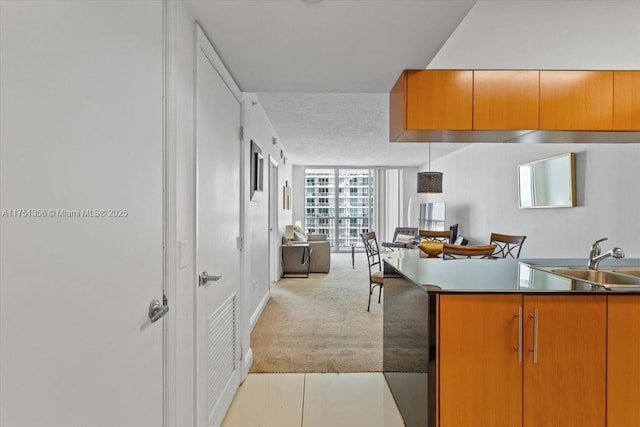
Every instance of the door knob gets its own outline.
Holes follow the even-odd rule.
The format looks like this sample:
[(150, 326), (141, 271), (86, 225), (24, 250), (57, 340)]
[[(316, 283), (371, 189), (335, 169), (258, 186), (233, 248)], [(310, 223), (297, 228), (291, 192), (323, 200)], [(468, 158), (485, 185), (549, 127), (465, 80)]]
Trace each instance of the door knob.
[(149, 312), (148, 314), (152, 324), (164, 316), (169, 310), (168, 304), (161, 304), (159, 300), (153, 299), (150, 304), (149, 308)]
[(199, 286), (205, 286), (208, 282), (213, 281), (217, 281), (221, 279), (223, 275), (213, 275), (211, 276), (205, 271), (200, 275), (199, 280)]

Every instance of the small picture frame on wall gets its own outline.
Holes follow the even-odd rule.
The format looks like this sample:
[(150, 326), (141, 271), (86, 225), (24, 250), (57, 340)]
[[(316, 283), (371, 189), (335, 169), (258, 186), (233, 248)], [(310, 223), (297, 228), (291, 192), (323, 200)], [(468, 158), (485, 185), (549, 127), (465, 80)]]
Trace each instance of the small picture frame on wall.
[(288, 181), (285, 181), (285, 186), (283, 186), (283, 210), (291, 210), (291, 187), (288, 185)]
[(264, 178), (263, 180), (264, 170), (264, 159), (261, 148), (251, 139), (250, 170), (250, 201), (259, 201), (263, 190)]

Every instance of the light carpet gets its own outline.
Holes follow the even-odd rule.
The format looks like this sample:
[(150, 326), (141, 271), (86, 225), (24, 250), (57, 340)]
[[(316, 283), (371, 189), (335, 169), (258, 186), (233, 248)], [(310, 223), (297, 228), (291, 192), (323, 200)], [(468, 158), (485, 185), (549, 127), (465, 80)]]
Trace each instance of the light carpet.
[(351, 253), (332, 254), (330, 274), (311, 273), (309, 278), (283, 278), (271, 287), (271, 298), (251, 334), (251, 344), (254, 358), (251, 373), (273, 373), (382, 372), (382, 304), (377, 304), (377, 288), (372, 298), (371, 311), (367, 313), (369, 279), (365, 253), (356, 253), (355, 270), (351, 265)]

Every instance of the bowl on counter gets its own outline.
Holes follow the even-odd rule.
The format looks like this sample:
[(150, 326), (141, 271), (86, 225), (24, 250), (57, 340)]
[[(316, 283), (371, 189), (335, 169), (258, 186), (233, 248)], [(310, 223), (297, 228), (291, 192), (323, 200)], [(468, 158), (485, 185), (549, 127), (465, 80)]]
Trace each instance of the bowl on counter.
[(427, 255), (428, 257), (433, 258), (438, 257), (442, 252), (443, 244), (440, 242), (428, 241), (424, 241), (417, 245), (421, 252)]

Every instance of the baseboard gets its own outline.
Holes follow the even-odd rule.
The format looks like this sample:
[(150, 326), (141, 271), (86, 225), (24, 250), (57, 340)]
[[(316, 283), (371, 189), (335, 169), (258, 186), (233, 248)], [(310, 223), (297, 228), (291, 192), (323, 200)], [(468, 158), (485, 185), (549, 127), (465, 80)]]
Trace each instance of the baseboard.
[(249, 348), (249, 349), (244, 356), (244, 369), (242, 375), (241, 382), (244, 382), (249, 372), (253, 362), (253, 353), (252, 348)]
[(250, 319), (250, 330), (252, 331), (255, 326), (255, 325), (260, 317), (270, 298), (270, 293), (268, 290), (267, 292), (252, 315)]

